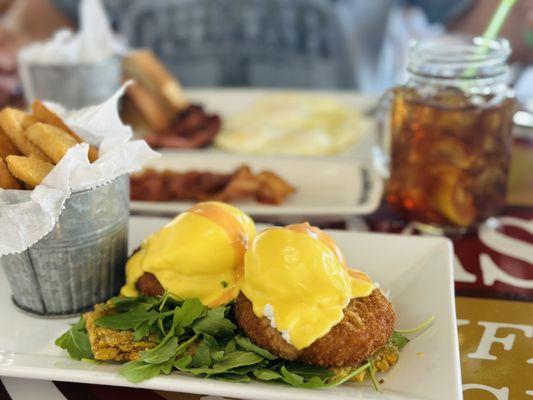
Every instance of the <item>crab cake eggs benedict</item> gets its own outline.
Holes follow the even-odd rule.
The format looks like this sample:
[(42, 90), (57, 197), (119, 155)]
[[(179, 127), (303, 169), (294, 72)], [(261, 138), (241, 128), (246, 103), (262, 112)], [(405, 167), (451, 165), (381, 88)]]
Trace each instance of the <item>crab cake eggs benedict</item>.
[(255, 236), (255, 227), (251, 218), (235, 207), (219, 202), (204, 202), (196, 205), (178, 216), (171, 222), (145, 240), (138, 251), (131, 256), (126, 265), (126, 283), (120, 292), (124, 296), (137, 296), (140, 292), (147, 295), (162, 295), (166, 289), (177, 298), (184, 299), (197, 297), (207, 307), (214, 307), (228, 303), (238, 295), (237, 277), (242, 268), (244, 253)]
[(271, 228), (262, 232), (254, 239), (245, 255), (243, 276), (238, 280), (241, 292), (237, 300), (235, 314), (239, 325), (255, 344), (264, 348), (281, 357), (292, 360), (297, 359), (311, 364), (325, 366), (353, 366), (365, 360), (385, 345), (392, 334), (395, 321), (395, 314), (390, 303), (366, 275), (359, 271), (348, 269), (342, 254), (332, 239), (319, 229), (306, 223), (279, 228)]

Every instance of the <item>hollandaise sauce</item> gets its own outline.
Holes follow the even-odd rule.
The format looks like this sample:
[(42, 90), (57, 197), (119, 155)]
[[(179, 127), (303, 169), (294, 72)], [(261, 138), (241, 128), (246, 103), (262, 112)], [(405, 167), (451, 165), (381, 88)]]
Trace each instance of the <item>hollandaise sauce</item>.
[(255, 229), (253, 221), (238, 209), (223, 203), (213, 202), (205, 202), (197, 205), (177, 217), (167, 225), (144, 241), (139, 251), (130, 258), (126, 266), (126, 284), (120, 292), (125, 296), (134, 296), (139, 295), (134, 283), (146, 272), (152, 273), (164, 288), (176, 297), (182, 299), (198, 297), (205, 306), (212, 307), (228, 303), (238, 295), (237, 279), (238, 271), (242, 270), (243, 256), (249, 242), (255, 237)]
[(319, 338), (327, 334), (331, 328), (340, 322), (344, 316), (343, 310), (352, 298), (369, 296), (375, 287), (369, 278), (360, 271), (350, 273), (340, 251), (331, 238), (323, 232), (306, 224), (299, 224), (281, 228), (268, 229), (259, 234), (252, 243), (245, 256), (244, 275), (240, 282), (242, 292), (251, 301), (255, 315), (259, 317), (267, 316), (286, 340), (300, 350), (310, 345)]

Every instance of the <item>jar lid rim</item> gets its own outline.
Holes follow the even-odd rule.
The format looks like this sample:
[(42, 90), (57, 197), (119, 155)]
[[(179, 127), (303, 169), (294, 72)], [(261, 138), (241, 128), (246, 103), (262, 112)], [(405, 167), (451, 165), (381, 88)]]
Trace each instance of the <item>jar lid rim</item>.
[[(505, 57), (505, 60), (511, 53), (511, 48), (508, 40), (503, 38), (491, 39), (487, 39), (483, 37), (460, 34), (452, 34), (418, 40), (413, 40), (410, 44), (409, 50), (411, 55), (424, 53), (438, 60), (440, 58), (449, 60), (458, 59), (462, 56), (462, 60), (469, 59), (476, 61), (491, 59), (495, 57)], [(473, 54), (467, 52), (469, 49), (473, 51)], [(458, 52), (462, 49), (463, 53)], [(486, 50), (482, 52), (479, 50)]]
[(477, 36), (457, 34), (452, 34), (412, 42), (409, 49), (408, 63), (407, 68), (410, 73), (420, 74), (424, 73), (437, 76), (456, 76), (463, 71), (478, 71), (484, 76), (497, 76), (507, 72), (507, 60), (511, 53), (511, 48), (508, 41), (502, 37), (492, 40)]

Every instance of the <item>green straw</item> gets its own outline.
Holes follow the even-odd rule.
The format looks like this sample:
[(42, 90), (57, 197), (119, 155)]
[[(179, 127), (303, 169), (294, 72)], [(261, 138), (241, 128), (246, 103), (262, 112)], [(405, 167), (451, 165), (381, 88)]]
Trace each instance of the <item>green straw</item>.
[(510, 11), (516, 2), (518, 0), (502, 0), (493, 17), (482, 37), (487, 40), (494, 40), (498, 35)]
[[(502, 0), (499, 5), (492, 18), (482, 37), (485, 39), (481, 47), (479, 47), (475, 53), (475, 56), (479, 56), (486, 52), (488, 45), (489, 41), (496, 39), (509, 13), (517, 0)], [(469, 77), (475, 74), (476, 69), (470, 66), (463, 74), (464, 77)]]

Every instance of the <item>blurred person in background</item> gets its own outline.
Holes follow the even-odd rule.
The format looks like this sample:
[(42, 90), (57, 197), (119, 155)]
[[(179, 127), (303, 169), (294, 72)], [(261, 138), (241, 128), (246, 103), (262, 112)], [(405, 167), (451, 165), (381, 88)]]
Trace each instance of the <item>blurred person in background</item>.
[[(102, 0), (115, 29), (128, 40), (130, 47), (150, 47), (186, 86), (259, 86), (356, 89), (361, 91), (378, 93), (402, 80), (407, 47), (410, 39), (439, 35), (447, 31), (464, 32), (481, 35), (500, 0), (316, 0), (170, 0), (149, 2), (141, 0)], [(0, 102), (5, 102), (18, 88), (16, 73), (16, 53), (19, 48), (31, 41), (48, 39), (58, 28), (76, 28), (79, 0), (0, 0), (0, 9), (3, 14), (0, 23)], [(533, 0), (518, 0), (500, 35), (510, 40), (513, 50), (513, 60), (523, 65), (533, 64), (532, 38), (533, 30)]]

